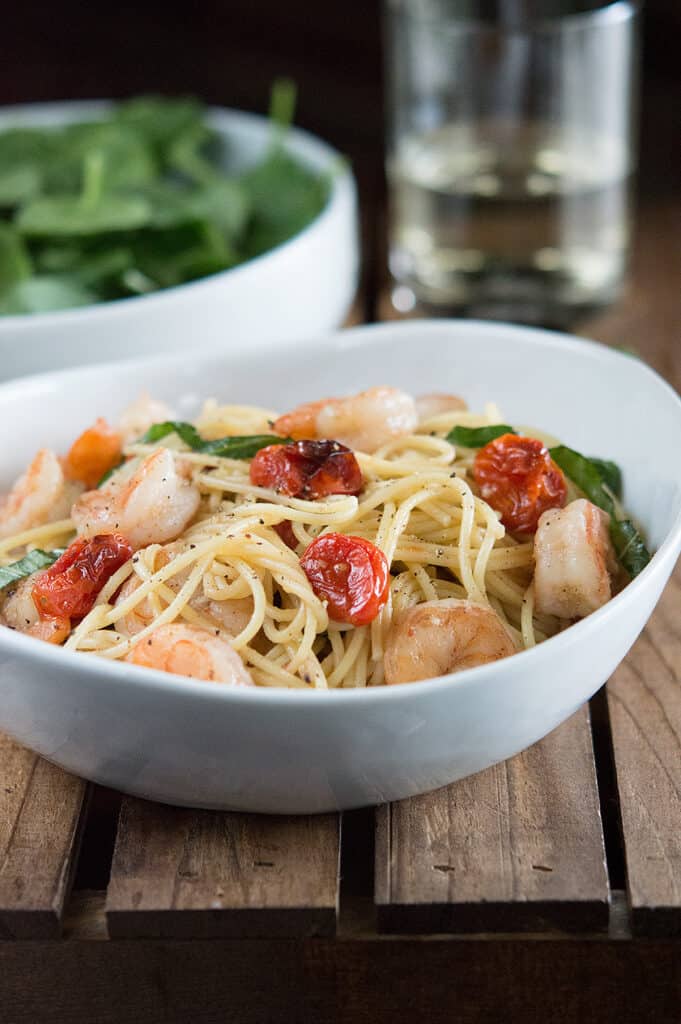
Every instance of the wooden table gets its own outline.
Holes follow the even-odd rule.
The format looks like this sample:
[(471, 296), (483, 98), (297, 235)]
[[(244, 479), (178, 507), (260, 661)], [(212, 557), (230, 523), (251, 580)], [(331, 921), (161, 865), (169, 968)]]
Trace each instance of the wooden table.
[[(435, 793), (372, 810), (310, 818), (273, 818), (172, 809), (125, 797), (82, 783), (0, 736), (0, 939), (0, 1019), (3, 1024), (238, 1021), (249, 1022), (471, 1022), (676, 1022), (681, 1018), (681, 578), (677, 574), (640, 640), (603, 691), (553, 734), (514, 759)], [(678, 201), (659, 200), (642, 210), (630, 291), (617, 308), (582, 326), (584, 335), (631, 346), (675, 384), (681, 386), (681, 318), (677, 263)], [(392, 315), (384, 295), (369, 273), (354, 319)], [(635, 394), (621, 397), (638, 416)]]

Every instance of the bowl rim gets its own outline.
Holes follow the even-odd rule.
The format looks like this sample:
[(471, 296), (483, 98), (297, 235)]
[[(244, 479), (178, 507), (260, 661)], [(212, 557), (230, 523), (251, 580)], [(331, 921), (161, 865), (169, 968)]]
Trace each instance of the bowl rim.
[[(104, 658), (84, 658), (82, 652), (61, 649), (9, 629), (0, 630), (0, 654), (33, 655), (33, 660), (46, 665), (60, 664), (78, 673), (119, 683), (207, 700), (246, 703), (254, 701), (282, 707), (294, 704), (300, 708), (322, 699), (333, 703), (373, 705), (429, 693), (439, 689), (483, 685), (500, 671), (499, 661), (437, 677), (393, 686), (323, 689), (220, 686)], [(484, 336), (497, 331), (539, 347), (574, 351), (577, 343), (580, 352), (599, 362), (614, 363), (637, 358), (595, 341), (540, 328), (491, 321), (416, 319), (360, 326), (295, 343), (296, 355), (316, 354), (322, 339), (328, 350), (336, 354), (354, 346), (365, 345), (367, 333), (376, 345), (388, 345), (395, 334), (425, 331), (434, 334), (456, 331), (478, 336), (478, 344), (484, 345)], [(548, 658), (565, 653), (579, 640), (607, 625), (623, 606), (634, 603), (651, 578), (664, 571), (664, 564), (681, 549), (681, 507), (670, 528), (645, 569), (604, 606), (543, 643), (516, 653), (502, 663), (530, 672)], [(156, 356), (54, 371), (0, 383), (0, 408), (4, 395), (50, 384), (53, 391), (63, 378), (135, 369), (144, 370), (162, 363), (165, 369), (188, 364), (228, 362), (234, 357), (203, 349), (170, 357)], [(638, 359), (636, 369), (666, 393), (676, 407), (681, 425), (681, 396), (658, 372)], [(259, 355), (283, 351), (280, 345), (259, 348)]]
[[(317, 216), (299, 232), (278, 245), (233, 267), (183, 283), (142, 295), (131, 296), (59, 310), (36, 313), (0, 315), (0, 342), (3, 335), (29, 329), (49, 329), (53, 322), (60, 326), (94, 317), (124, 316), (141, 308), (152, 310), (159, 303), (182, 299), (190, 295), (200, 300), (195, 293), (221, 284), (228, 276), (232, 281), (256, 271), (267, 260), (286, 254), (290, 248), (325, 227), (346, 198), (355, 203), (356, 185), (348, 158), (323, 139), (297, 126), (291, 126), (285, 138), (285, 149), (305, 158), (305, 154), (314, 154), (313, 160), (318, 159), (320, 169), (323, 161), (327, 162), (330, 175), (330, 188), (326, 203)], [(77, 116), (107, 111), (121, 100), (93, 99), (16, 104), (0, 107), (0, 131), (15, 118), (20, 119), (21, 114), (60, 113)], [(224, 134), (229, 131), (230, 125), (262, 130), (263, 134), (269, 130), (270, 121), (266, 116), (229, 107), (210, 105), (205, 108), (209, 121), (225, 123), (217, 129)]]

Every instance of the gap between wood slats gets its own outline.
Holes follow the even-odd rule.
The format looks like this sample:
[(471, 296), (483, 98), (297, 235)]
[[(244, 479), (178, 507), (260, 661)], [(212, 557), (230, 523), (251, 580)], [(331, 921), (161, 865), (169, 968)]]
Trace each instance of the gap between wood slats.
[(0, 733), (0, 938), (33, 939), (58, 937), (61, 930), (61, 918), (72, 875), (86, 803), (87, 786), (83, 781), (65, 772)]
[(379, 929), (385, 932), (506, 932), (556, 929), (566, 931), (595, 931), (608, 928), (609, 890), (588, 711), (586, 706), (544, 740), (511, 760), (432, 793), (393, 804), (377, 810), (375, 894)]
[(107, 922), (111, 937), (235, 937), (331, 935), (335, 932), (339, 881), (340, 823), (339, 816), (283, 817), (201, 811), (168, 807), (126, 797), (123, 802), (106, 903)]
[(681, 570), (677, 570), (643, 634), (609, 683), (607, 690), (620, 803), (633, 931), (642, 936), (681, 936)]
[(625, 870), (619, 801), (615, 771), (606, 689), (604, 685), (589, 702), (589, 706), (601, 812), (605, 844), (606, 860), (611, 891), (619, 890), (623, 892), (625, 888)]

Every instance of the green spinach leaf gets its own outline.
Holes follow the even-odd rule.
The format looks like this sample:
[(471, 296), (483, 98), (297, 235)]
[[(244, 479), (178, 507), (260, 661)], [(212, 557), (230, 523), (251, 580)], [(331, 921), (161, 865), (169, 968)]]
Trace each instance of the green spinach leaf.
[(29, 278), (32, 273), (32, 263), (27, 249), (23, 240), (11, 225), (0, 222), (0, 293), (19, 282)]
[(11, 315), (40, 313), (67, 309), (92, 304), (97, 298), (96, 293), (83, 285), (78, 279), (71, 275), (58, 275), (36, 275), (19, 281), (0, 295), (0, 314)]

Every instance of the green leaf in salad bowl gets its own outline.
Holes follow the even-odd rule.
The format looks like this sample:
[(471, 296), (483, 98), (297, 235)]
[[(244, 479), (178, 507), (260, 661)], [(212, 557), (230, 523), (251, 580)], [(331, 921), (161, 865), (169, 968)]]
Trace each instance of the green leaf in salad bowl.
[(324, 208), (328, 200), (330, 183), (328, 177), (302, 165), (295, 159), (282, 150), (273, 153), (262, 163), (241, 176), (240, 181), (245, 189), (254, 212), (251, 229), (246, 245), (247, 254), (253, 257), (286, 241), (304, 229)]
[(37, 275), (17, 282), (11, 287), (0, 294), (0, 314), (7, 315), (29, 314), (55, 311), (88, 305), (97, 300), (97, 294), (73, 277), (65, 275)]
[(148, 227), (159, 229), (173, 228), (204, 221), (217, 226), (228, 239), (235, 239), (240, 235), (249, 217), (250, 208), (247, 194), (237, 181), (226, 178), (216, 178), (204, 185), (192, 186), (159, 182), (135, 193), (145, 199), (150, 205), (151, 211)]
[(84, 162), (93, 152), (101, 154), (103, 166), (101, 188), (106, 192), (143, 185), (153, 180), (157, 173), (157, 163), (151, 148), (136, 132), (121, 125), (110, 122), (87, 122), (69, 126), (64, 130), (46, 181), (46, 192), (53, 194), (73, 193), (78, 191)]
[(106, 232), (118, 232), (134, 230), (148, 223), (150, 216), (150, 205), (140, 197), (105, 195), (93, 203), (86, 203), (79, 197), (49, 197), (35, 199), (22, 207), (15, 221), (17, 228), (24, 236), (31, 237), (57, 236), (62, 237), (96, 235)]
[(202, 184), (208, 183), (219, 176), (220, 172), (214, 161), (210, 159), (207, 149), (214, 140), (214, 134), (206, 124), (196, 124), (191, 126), (172, 140), (168, 148), (167, 158), (170, 167), (184, 175), (191, 181)]
[(150, 95), (133, 98), (117, 107), (113, 115), (116, 122), (133, 130), (155, 149), (157, 156), (167, 161), (168, 150), (174, 140), (202, 124), (204, 116), (204, 108), (200, 102), (190, 97), (168, 98)]
[(0, 292), (31, 276), (33, 268), (28, 251), (23, 240), (11, 225), (0, 222)]
[(42, 187), (52, 150), (52, 136), (42, 129), (15, 128), (0, 133), (0, 207), (13, 207), (39, 193)]

